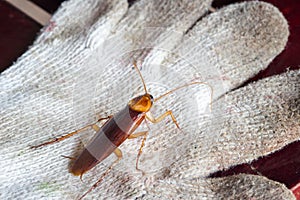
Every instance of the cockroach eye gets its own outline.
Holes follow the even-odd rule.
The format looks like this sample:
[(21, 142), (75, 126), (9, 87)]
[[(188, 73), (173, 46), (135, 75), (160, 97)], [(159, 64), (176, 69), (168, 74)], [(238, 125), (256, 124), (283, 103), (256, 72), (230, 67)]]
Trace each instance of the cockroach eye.
[(154, 99), (152, 95), (150, 93), (150, 98), (152, 102)]

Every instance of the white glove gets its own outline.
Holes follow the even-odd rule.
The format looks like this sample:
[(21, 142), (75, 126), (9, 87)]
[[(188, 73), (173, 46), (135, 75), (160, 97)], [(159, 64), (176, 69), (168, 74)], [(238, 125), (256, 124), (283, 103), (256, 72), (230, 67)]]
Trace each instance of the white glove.
[[(74, 199), (80, 197), (101, 175), (115, 159), (114, 154), (83, 176), (83, 182), (68, 173), (69, 160), (64, 159), (60, 155), (77, 156), (84, 147), (84, 143), (93, 136), (94, 131), (90, 129), (62, 142), (42, 147), (34, 150), (29, 147), (73, 131), (96, 121), (97, 115), (104, 117), (115, 113), (124, 107), (131, 98), (143, 93), (142, 84), (136, 72), (132, 68), (133, 61), (137, 60), (150, 93), (157, 97), (165, 91), (193, 81), (204, 81), (212, 86), (214, 93), (211, 112), (208, 108), (210, 100), (210, 90), (204, 85), (187, 87), (157, 102), (151, 111), (157, 116), (167, 109), (173, 111), (182, 130), (178, 130), (171, 120), (166, 119), (158, 124), (150, 124), (151, 129), (141, 156), (139, 167), (146, 172), (145, 176), (135, 169), (135, 160), (141, 139), (125, 141), (120, 147), (123, 153), (123, 160), (108, 174), (97, 188), (87, 195), (85, 199), (180, 199), (227, 199), (248, 198), (264, 199), (272, 197), (279, 199), (293, 199), (291, 192), (283, 185), (259, 176), (241, 175), (219, 179), (206, 178), (209, 174), (272, 152), (297, 139), (299, 131), (299, 104), (299, 71), (289, 72), (283, 75), (266, 79), (229, 93), (263, 69), (283, 50), (289, 33), (287, 23), (279, 11), (271, 5), (260, 2), (253, 2), (231, 5), (204, 17), (212, 1), (193, 2), (189, 1), (137, 1), (127, 11), (127, 3), (123, 1), (106, 2), (102, 1), (79, 1), (72, 0), (63, 4), (52, 19), (52, 29), (46, 28), (33, 45), (17, 62), (0, 76), (1, 114), (0, 132), (2, 153), (0, 163), (4, 170), (1, 176), (1, 199)], [(143, 123), (140, 129), (147, 128)]]

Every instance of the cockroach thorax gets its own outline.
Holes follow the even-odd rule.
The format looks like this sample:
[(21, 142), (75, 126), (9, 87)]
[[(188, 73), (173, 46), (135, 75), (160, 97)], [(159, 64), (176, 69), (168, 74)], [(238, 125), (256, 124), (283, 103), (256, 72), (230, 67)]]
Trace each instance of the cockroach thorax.
[(146, 94), (136, 97), (131, 100), (130, 100), (128, 104), (131, 109), (138, 112), (145, 112), (149, 111), (152, 106), (153, 102), (153, 96), (147, 93)]

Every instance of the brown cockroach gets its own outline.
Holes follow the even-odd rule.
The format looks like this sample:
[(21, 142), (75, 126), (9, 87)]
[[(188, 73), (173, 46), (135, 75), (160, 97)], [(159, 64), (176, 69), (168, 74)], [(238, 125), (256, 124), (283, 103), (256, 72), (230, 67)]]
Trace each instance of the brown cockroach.
[[(83, 194), (79, 199), (83, 198), (100, 184), (103, 179), (110, 171), (113, 167), (122, 157), (122, 152), (118, 147), (127, 139), (131, 139), (139, 137), (143, 137), (141, 145), (139, 149), (136, 161), (136, 169), (141, 171), (138, 167), (138, 162), (142, 152), (143, 147), (144, 147), (148, 131), (146, 131), (135, 133), (134, 132), (144, 120), (154, 123), (158, 123), (168, 116), (170, 117), (179, 130), (180, 128), (171, 110), (166, 111), (165, 113), (155, 119), (150, 112), (153, 103), (179, 89), (196, 84), (204, 84), (209, 86), (211, 90), (211, 100), (212, 98), (212, 88), (207, 83), (201, 82), (192, 82), (176, 88), (165, 93), (158, 98), (154, 99), (152, 95), (148, 93), (145, 82), (140, 71), (134, 62), (134, 67), (137, 71), (142, 81), (145, 93), (146, 94), (141, 95), (130, 100), (128, 104), (123, 109), (113, 116), (98, 119), (96, 123), (88, 125), (80, 129), (63, 136), (35, 146), (30, 147), (32, 148), (36, 148), (61, 141), (74, 135), (81, 131), (91, 127), (95, 129), (96, 133), (95, 135), (77, 158), (67, 157), (76, 160), (70, 169), (71, 173), (82, 178), (83, 174), (94, 167), (106, 158), (112, 153), (113, 153), (118, 157), (101, 176), (96, 183), (93, 184), (88, 191)], [(100, 128), (95, 124), (104, 119), (108, 119), (101, 128)]]

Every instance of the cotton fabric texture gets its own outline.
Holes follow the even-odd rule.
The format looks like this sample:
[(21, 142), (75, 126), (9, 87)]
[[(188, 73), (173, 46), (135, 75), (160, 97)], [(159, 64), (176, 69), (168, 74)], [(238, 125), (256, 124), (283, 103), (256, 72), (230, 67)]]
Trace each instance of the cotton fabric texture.
[[(98, 117), (104, 117), (117, 113), (133, 97), (144, 93), (140, 78), (133, 68), (133, 62), (136, 61), (146, 82), (149, 93), (156, 97), (173, 88), (195, 81), (205, 82), (213, 88), (213, 102), (210, 98), (211, 90), (207, 85), (195, 85), (182, 89), (156, 102), (152, 110), (155, 117), (168, 110), (172, 110), (182, 130), (178, 130), (169, 117), (158, 124), (149, 124), (150, 130), (139, 164), (145, 175), (135, 169), (135, 160), (142, 139), (128, 140), (120, 146), (124, 157), (96, 189), (86, 196), (87, 199), (294, 199), (292, 193), (284, 185), (261, 176), (240, 174), (223, 178), (206, 178), (212, 173), (242, 163), (249, 162), (275, 151), (298, 139), (300, 131), (299, 103), (300, 71), (291, 71), (240, 87), (246, 81), (265, 68), (285, 47), (289, 34), (287, 22), (277, 8), (269, 4), (257, 1), (229, 5), (210, 14), (211, 0), (196, 1), (140, 0), (129, 6), (126, 1), (82, 0), (70, 0), (64, 2), (27, 52), (0, 76), (0, 147), (1, 151), (0, 164), (2, 171), (0, 179), (0, 189), (1, 199), (76, 199), (92, 186), (115, 159), (114, 154), (83, 176), (83, 181), (67, 172), (71, 161), (60, 156), (77, 156), (95, 132), (91, 128), (61, 142), (34, 150), (29, 147), (66, 134), (96, 121)], [(143, 123), (138, 130), (144, 130), (148, 127)]]

